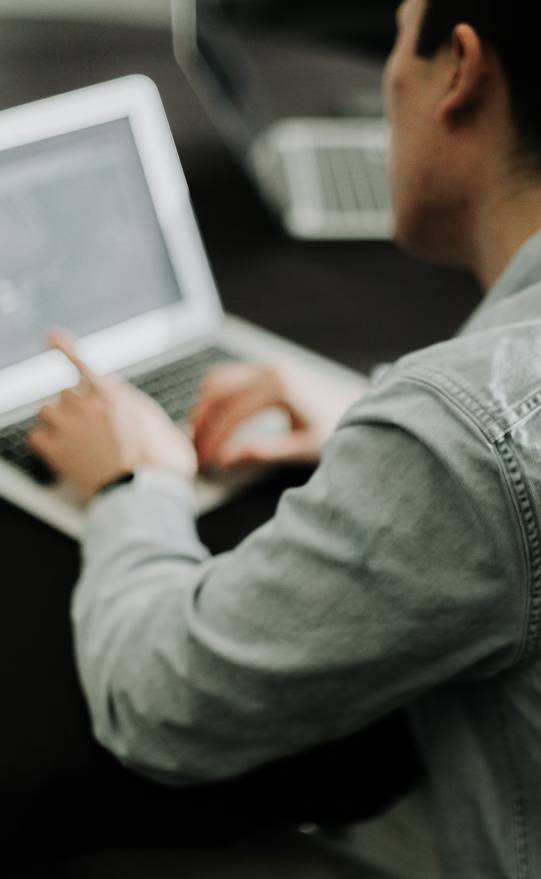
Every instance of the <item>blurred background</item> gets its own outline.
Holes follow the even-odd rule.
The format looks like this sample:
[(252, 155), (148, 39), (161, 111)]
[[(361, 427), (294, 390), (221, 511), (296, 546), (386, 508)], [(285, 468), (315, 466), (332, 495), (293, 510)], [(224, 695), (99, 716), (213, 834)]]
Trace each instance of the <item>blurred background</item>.
[[(307, 28), (324, 26), (328, 33), (351, 30), (352, 19), (361, 25), (362, 30), (371, 30), (373, 34), (379, 32), (387, 44), (393, 29), (393, 16), (399, 0), (339, 0), (338, 8), (348, 13), (349, 29), (337, 13), (337, 3), (330, 4), (316, 0), (312, 3), (305, 0), (227, 0), (224, 5), (242, 10), (242, 15), (252, 15), (269, 20), (296, 21), (301, 28), (307, 24)], [(169, 26), (171, 0), (97, 0), (3, 0), (1, 14), (23, 16), (48, 16), (99, 21), (138, 23), (144, 25)]]
[[(260, 166), (256, 170), (253, 146), (281, 120), (318, 117), (337, 123), (379, 120), (383, 109), (380, 94), (381, 68), (394, 39), (395, 0), (174, 0), (181, 14), (173, 41), (170, 0), (2, 0), (0, 7), (0, 109), (135, 72), (148, 74), (157, 84), (163, 99), (225, 308), (361, 370), (450, 336), (477, 301), (478, 287), (462, 273), (421, 265), (397, 252), (385, 233), (370, 236), (326, 234), (313, 238), (288, 226), (286, 209), (277, 205), (279, 183), (265, 181)], [(327, 198), (347, 200), (364, 179), (355, 168), (348, 179), (327, 184)], [(183, 14), (191, 4), (204, 24), (198, 31), (197, 58), (187, 46)]]
[(34, 16), (51, 16), (58, 15), (62, 17), (85, 18), (100, 21), (129, 21), (133, 23), (137, 21), (143, 24), (154, 24), (166, 26), (169, 22), (170, 6), (169, 0), (111, 0), (2, 0), (2, 14), (10, 14)]

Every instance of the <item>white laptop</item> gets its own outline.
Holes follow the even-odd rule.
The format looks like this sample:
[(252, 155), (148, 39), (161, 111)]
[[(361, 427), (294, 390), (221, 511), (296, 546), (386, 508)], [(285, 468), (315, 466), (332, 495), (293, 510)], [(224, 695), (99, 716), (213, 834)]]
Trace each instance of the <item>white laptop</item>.
[[(283, 358), (302, 362), (318, 376), (320, 396), (363, 389), (362, 377), (238, 319), (224, 316), (194, 216), (185, 179), (158, 91), (147, 77), (133, 76), (0, 112), (0, 495), (76, 539), (82, 528), (82, 510), (64, 486), (51, 482), (41, 464), (31, 456), (24, 439), (42, 402), (78, 380), (74, 369), (59, 352), (43, 351), (45, 334), (53, 327), (64, 326), (80, 338), (80, 353), (98, 373), (120, 372), (160, 401), (176, 422), (183, 423), (193, 404), (201, 378), (212, 363), (232, 357), (266, 361)], [(200, 511), (222, 504), (244, 481), (238, 474), (217, 480), (198, 481)], [(252, 430), (277, 430), (277, 422), (252, 424)]]
[[(307, 240), (388, 239), (392, 235), (393, 217), (387, 165), (390, 136), (387, 122), (380, 116), (367, 115), (363, 118), (294, 118), (274, 119), (271, 96), (258, 68), (230, 20), (226, 0), (172, 0), (174, 46), (176, 59), (218, 129), (256, 185), (265, 201), (278, 216), (290, 235)], [(374, 97), (381, 89), (381, 68), (365, 61), (368, 81), (365, 104), (374, 104)]]

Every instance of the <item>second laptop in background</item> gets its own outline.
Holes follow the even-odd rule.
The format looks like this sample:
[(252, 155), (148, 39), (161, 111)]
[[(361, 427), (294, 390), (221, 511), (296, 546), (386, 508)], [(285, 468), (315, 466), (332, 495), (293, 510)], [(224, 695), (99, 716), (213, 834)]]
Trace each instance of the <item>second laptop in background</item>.
[(279, 217), (286, 231), (294, 237), (314, 240), (367, 239), (387, 239), (391, 237), (393, 224), (391, 201), (386, 169), (390, 130), (382, 117), (350, 118), (286, 118), (276, 122), (266, 114), (267, 100), (266, 87), (259, 72), (248, 58), (242, 42), (228, 21), (221, 0), (172, 0), (175, 57), (226, 142), (233, 150), (256, 185), (264, 200)]

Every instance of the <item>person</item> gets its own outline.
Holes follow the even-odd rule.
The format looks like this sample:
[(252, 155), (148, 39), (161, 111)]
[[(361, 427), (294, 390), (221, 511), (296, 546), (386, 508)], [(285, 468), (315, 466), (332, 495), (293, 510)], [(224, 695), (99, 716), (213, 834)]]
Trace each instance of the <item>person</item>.
[[(541, 664), (539, 643), (541, 622), (541, 372), (541, 99), (536, 76), (541, 13), (537, 5), (517, 1), (512, 12), (499, 0), (404, 0), (398, 12), (398, 37), (385, 72), (385, 94), (392, 135), (390, 168), (396, 216), (396, 240), (404, 249), (428, 259), (470, 267), (487, 296), (456, 338), (405, 357), (378, 377), (368, 393), (349, 408), (324, 446), (319, 467), (305, 486), (284, 493), (274, 519), (228, 553), (211, 559), (194, 530), (190, 485), (199, 465), (237, 466), (242, 460), (312, 459), (320, 449), (320, 424), (297, 397), (294, 380), (267, 366), (232, 366), (208, 375), (194, 417), (194, 441), (183, 435), (154, 403), (120, 380), (94, 376), (62, 336), (53, 340), (80, 367), (82, 384), (44, 407), (30, 444), (88, 502), (82, 573), (75, 592), (73, 612), (79, 669), (98, 740), (135, 772), (170, 786), (187, 787), (229, 779), (325, 742), (338, 741), (406, 706), (427, 768), (442, 877), (522, 879), (541, 875)], [(260, 445), (233, 452), (229, 441), (236, 426), (253, 411), (278, 402), (291, 415), (291, 433), (274, 447)]]

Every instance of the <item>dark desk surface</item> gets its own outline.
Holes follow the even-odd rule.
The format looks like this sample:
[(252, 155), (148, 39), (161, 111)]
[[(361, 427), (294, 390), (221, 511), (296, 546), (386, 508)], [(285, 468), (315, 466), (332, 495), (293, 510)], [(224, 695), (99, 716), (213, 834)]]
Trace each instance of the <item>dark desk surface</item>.
[[(0, 108), (133, 72), (147, 72), (160, 87), (189, 183), (195, 208), (226, 309), (361, 370), (449, 336), (475, 304), (478, 295), (474, 284), (463, 275), (423, 266), (397, 253), (390, 244), (306, 244), (288, 240), (270, 218), (210, 126), (172, 60), (169, 35), (158, 30), (23, 21), (0, 22)], [(68, 614), (69, 595), (78, 572), (78, 551), (74, 544), (6, 503), (0, 502), (2, 545), (3, 627), (1, 640), (0, 685), (3, 701), (3, 743), (0, 752), (1, 789), (23, 800), (26, 816), (41, 807), (46, 792), (68, 778), (71, 788), (91, 783), (81, 780), (97, 756), (74, 672)], [(213, 515), (200, 522), (202, 535), (214, 551), (224, 550), (270, 514), (281, 489), (291, 477), (287, 476), (237, 504), (229, 516)], [(322, 76), (316, 55), (310, 52), (311, 69), (303, 56), (303, 75)], [(337, 64), (344, 77), (343, 61), (326, 56), (324, 65)]]

